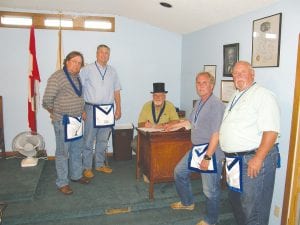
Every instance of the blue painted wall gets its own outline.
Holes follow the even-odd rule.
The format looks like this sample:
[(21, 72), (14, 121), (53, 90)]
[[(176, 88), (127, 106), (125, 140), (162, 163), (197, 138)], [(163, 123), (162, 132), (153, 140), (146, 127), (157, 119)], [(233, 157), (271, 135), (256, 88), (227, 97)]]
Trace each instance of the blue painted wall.
[[(180, 106), (181, 49), (182, 37), (181, 35), (173, 33), (136, 21), (121, 17), (116, 17), (116, 31), (112, 33), (106, 32), (62, 31), (62, 35), (63, 47), (65, 55), (74, 49), (82, 52), (85, 58), (85, 63), (91, 63), (95, 61), (96, 57), (96, 49), (98, 45), (104, 43), (111, 47), (111, 58), (110, 62), (116, 69), (122, 84), (121, 98), (122, 104), (122, 119), (117, 123), (132, 123), (136, 125), (139, 112), (144, 102), (150, 100), (152, 97), (150, 93), (153, 89), (152, 82), (166, 82), (166, 88), (169, 92), (167, 98), (173, 102), (176, 106)], [(0, 81), (0, 93), (3, 97), (4, 106), (4, 125), (6, 150), (10, 151), (13, 138), (19, 133), (28, 130), (27, 121), (27, 80), (29, 57), (28, 49), (29, 37), (29, 29), (0, 28), (0, 35), (1, 39), (0, 46), (0, 66), (1, 70)], [(56, 66), (58, 39), (58, 32), (53, 30), (35, 29), (37, 57), (41, 79), (40, 89), (41, 99), (49, 76), (55, 71)], [(47, 153), (52, 157), (55, 153), (55, 141), (53, 128), (47, 111), (40, 107), (37, 118), (38, 132), (45, 138)]]
[[(138, 113), (144, 102), (151, 98), (152, 83), (158, 81), (166, 82), (166, 88), (169, 92), (167, 98), (189, 113), (192, 107), (192, 100), (197, 98), (194, 83), (196, 73), (203, 70), (203, 65), (210, 64), (217, 64), (217, 81), (214, 93), (219, 97), (221, 80), (230, 78), (222, 78), (223, 54), (223, 44), (240, 43), (240, 59), (251, 61), (252, 36), (252, 21), (267, 16), (282, 12), (282, 28), (280, 66), (271, 68), (256, 68), (256, 81), (273, 91), (278, 97), (278, 101), (281, 108), (281, 125), (280, 144), (282, 159), (282, 168), (277, 171), (275, 189), (269, 225), (280, 225), (280, 218), (275, 217), (273, 212), (275, 205), (282, 207), (289, 144), (294, 88), (298, 39), (300, 28), (300, 0), (281, 0), (271, 6), (233, 19), (229, 21), (182, 36), (136, 21), (116, 16), (116, 32), (112, 33), (72, 31), (63, 31), (63, 45), (65, 54), (73, 50), (79, 50), (84, 54), (86, 63), (95, 61), (96, 48), (98, 44), (103, 43), (108, 44), (111, 48), (111, 64), (117, 69), (123, 86), (122, 95), (122, 107), (123, 115), (119, 123), (137, 123)], [(0, 41), (0, 66), (1, 70), (0, 81), (0, 94), (4, 99), (4, 119), (6, 151), (10, 150), (13, 137), (22, 131), (27, 130), (27, 81), (29, 29), (22, 29), (0, 28)], [(39, 67), (42, 81), (40, 91), (42, 96), (48, 77), (55, 71), (57, 50), (57, 31), (49, 30), (36, 30), (36, 44)], [(45, 138), (48, 155), (54, 155), (55, 149), (54, 133), (48, 114), (43, 108), (38, 111), (38, 130)]]
[(214, 92), (217, 96), (220, 96), (220, 86), (221, 80), (230, 80), (222, 75), (223, 65), (223, 45), (234, 43), (239, 43), (240, 51), (239, 58), (247, 61), (251, 61), (252, 42), (252, 21), (261, 18), (282, 12), (282, 26), (280, 63), (280, 67), (264, 68), (256, 68), (256, 81), (260, 84), (270, 89), (277, 95), (279, 104), (281, 109), (281, 122), (280, 149), (282, 157), (282, 168), (277, 171), (275, 188), (269, 224), (274, 225), (280, 224), (280, 218), (274, 217), (274, 210), (275, 204), (282, 208), (289, 144), (291, 122), (294, 90), (298, 41), (300, 30), (300, 1), (292, 0), (287, 0), (283, 1), (279, 1), (275, 4), (269, 7), (238, 17), (226, 22), (192, 33), (183, 36), (182, 53), (181, 107), (190, 113), (192, 104), (191, 99), (197, 98), (194, 83), (196, 73), (203, 70), (203, 65), (210, 64), (217, 65), (217, 80)]

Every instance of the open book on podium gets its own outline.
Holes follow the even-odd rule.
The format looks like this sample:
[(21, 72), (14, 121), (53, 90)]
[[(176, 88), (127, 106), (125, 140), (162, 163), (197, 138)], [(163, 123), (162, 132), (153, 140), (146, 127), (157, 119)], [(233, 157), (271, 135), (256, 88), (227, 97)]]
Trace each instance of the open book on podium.
[(186, 127), (182, 126), (180, 127), (176, 127), (167, 131), (163, 128), (148, 128), (144, 127), (136, 128), (139, 130), (145, 132), (169, 132), (183, 130), (190, 130), (190, 127)]

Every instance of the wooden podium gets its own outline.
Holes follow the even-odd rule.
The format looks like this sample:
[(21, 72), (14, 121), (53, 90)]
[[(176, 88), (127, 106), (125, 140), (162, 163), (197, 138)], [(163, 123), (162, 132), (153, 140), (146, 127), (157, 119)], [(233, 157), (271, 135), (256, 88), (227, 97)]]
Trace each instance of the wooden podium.
[(190, 134), (190, 130), (183, 130), (168, 132), (146, 132), (137, 128), (138, 134), (138, 139), (136, 157), (136, 178), (139, 179), (142, 173), (147, 176), (149, 180), (149, 199), (154, 199), (154, 184), (162, 182), (174, 181), (173, 172), (174, 174), (174, 169), (177, 164), (186, 153), (192, 146)]

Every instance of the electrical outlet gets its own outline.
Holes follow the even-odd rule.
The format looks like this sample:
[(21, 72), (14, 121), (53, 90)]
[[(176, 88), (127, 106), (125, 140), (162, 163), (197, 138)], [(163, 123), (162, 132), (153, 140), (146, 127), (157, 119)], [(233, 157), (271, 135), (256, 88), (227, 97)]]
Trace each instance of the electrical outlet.
[(281, 207), (277, 205), (276, 205), (274, 209), (274, 215), (278, 218), (279, 218), (281, 211)]

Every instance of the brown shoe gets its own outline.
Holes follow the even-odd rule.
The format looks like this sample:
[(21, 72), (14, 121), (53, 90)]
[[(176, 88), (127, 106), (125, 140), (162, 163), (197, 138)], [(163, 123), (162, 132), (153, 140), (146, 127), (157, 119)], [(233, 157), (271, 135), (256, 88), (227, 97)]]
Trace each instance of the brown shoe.
[(106, 166), (101, 166), (103, 167), (97, 167), (96, 169), (97, 171), (109, 174), (112, 173), (112, 169), (111, 168)]
[(73, 192), (70, 186), (68, 185), (64, 185), (66, 186), (63, 186), (57, 189), (60, 191), (60, 192), (66, 195), (71, 195)]
[(169, 206), (173, 209), (176, 210), (194, 210), (195, 204), (193, 204), (186, 206), (184, 205), (180, 202), (174, 202), (176, 203), (173, 203)]
[[(210, 224), (209, 224), (203, 220), (199, 221), (196, 225), (210, 225)], [(216, 224), (212, 224), (211, 225), (215, 225)]]
[(85, 169), (83, 173), (83, 176), (90, 179), (94, 177), (94, 175), (91, 169)]
[(76, 180), (71, 179), (72, 182), (77, 182), (81, 184), (89, 184), (90, 183), (90, 179), (84, 176), (83, 175), (80, 179)]

